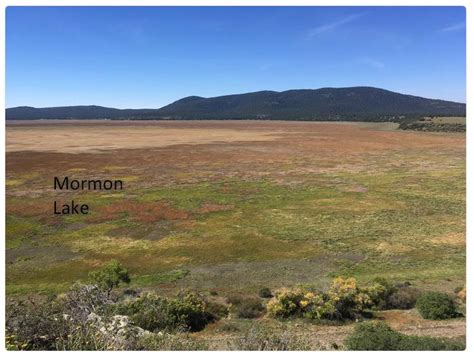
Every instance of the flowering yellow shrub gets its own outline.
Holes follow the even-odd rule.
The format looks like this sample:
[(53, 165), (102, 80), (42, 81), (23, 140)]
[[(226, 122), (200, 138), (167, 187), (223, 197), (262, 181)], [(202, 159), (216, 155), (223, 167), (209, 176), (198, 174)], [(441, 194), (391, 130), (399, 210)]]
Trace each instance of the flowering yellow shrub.
[(385, 286), (380, 283), (376, 282), (366, 287), (361, 289), (368, 297), (371, 300), (366, 300), (366, 302), (365, 302), (368, 307), (377, 306), (383, 303), (387, 298), (389, 294), (389, 291), (386, 286)]
[(361, 312), (364, 308), (364, 301), (366, 300), (365, 296), (360, 296), (360, 291), (354, 278), (337, 277), (333, 281), (332, 285), (328, 293), (330, 299), (334, 304), (340, 318), (352, 318), (355, 312)]
[(310, 319), (320, 320), (321, 319), (340, 319), (353, 318), (365, 309), (375, 306), (377, 301), (385, 295), (386, 289), (382, 284), (375, 283), (365, 288), (360, 288), (354, 278), (349, 278), (339, 277), (334, 279), (330, 288), (327, 293), (310, 291), (301, 289), (287, 290), (283, 290), (278, 293), (271, 299), (267, 305), (267, 310), (271, 316), (279, 318), (287, 318), (291, 316), (303, 316)]
[(276, 294), (267, 304), (267, 310), (270, 315), (277, 318), (287, 318), (296, 314), (300, 310), (301, 306), (300, 304), (304, 297), (302, 290), (290, 290), (286, 289), (278, 292)]
[(354, 292), (357, 288), (357, 284), (355, 278), (354, 278), (335, 277), (337, 278), (333, 279), (332, 285), (330, 291), (337, 294), (346, 294)]

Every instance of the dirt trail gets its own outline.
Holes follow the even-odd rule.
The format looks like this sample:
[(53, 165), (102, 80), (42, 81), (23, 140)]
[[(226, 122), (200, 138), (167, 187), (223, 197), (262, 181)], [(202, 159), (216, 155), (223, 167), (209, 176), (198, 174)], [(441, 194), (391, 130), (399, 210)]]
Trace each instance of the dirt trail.
[[(393, 329), (407, 335), (452, 338), (465, 338), (466, 334), (466, 324), (465, 319), (435, 320), (426, 320), (420, 317), (416, 310), (391, 310), (377, 313), (376, 320), (384, 320)], [(307, 340), (311, 340), (312, 348), (316, 350), (335, 350), (335, 344), (339, 348), (343, 347), (345, 339), (352, 333), (356, 323), (340, 326), (316, 325), (295, 322), (293, 323), (285, 323), (289, 333)], [(225, 349), (228, 344), (243, 336), (238, 334), (220, 335), (213, 334), (200, 336), (209, 343), (211, 349), (220, 350)]]

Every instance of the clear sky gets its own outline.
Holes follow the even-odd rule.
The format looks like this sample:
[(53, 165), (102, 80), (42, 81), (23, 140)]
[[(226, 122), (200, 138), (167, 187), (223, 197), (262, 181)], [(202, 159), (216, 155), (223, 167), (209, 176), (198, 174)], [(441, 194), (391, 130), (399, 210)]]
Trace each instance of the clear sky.
[(145, 7), (7, 7), (6, 98), (7, 107), (25, 105), (38, 107), (93, 104), (121, 108), (157, 108), (188, 95), (214, 96), (263, 90), (283, 90), (305, 88), (362, 86), (373, 86), (420, 96), (466, 102), (466, 60), (465, 9), (461, 7), (259, 7), (180, 8)]

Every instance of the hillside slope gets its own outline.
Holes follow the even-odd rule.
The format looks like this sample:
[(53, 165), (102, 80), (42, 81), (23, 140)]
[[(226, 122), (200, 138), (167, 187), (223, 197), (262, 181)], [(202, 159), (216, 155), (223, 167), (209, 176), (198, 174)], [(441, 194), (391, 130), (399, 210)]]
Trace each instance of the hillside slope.
[(295, 90), (290, 90), (281, 92), (265, 91), (208, 98), (193, 96), (184, 98), (158, 109), (118, 109), (95, 106), (78, 106), (43, 108), (19, 107), (7, 109), (6, 114), (7, 119), (92, 119), (96, 118), (119, 119), (274, 119), (297, 120), (340, 120), (385, 121), (400, 116), (465, 116), (466, 110), (466, 105), (462, 103), (431, 99), (397, 93), (382, 89), (369, 87), (353, 87), (349, 88), (330, 88)]

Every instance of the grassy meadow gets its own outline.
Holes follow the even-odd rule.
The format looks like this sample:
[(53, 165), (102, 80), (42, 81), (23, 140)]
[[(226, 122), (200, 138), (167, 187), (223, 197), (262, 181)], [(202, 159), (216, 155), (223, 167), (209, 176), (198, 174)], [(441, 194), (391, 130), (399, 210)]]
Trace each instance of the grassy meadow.
[[(36, 151), (7, 152), (7, 293), (57, 292), (67, 289), (72, 282), (85, 278), (90, 270), (113, 258), (122, 262), (133, 274), (132, 283), (144, 287), (169, 289), (187, 287), (226, 290), (238, 289), (253, 291), (264, 286), (273, 288), (303, 283), (324, 284), (334, 275), (354, 276), (363, 281), (379, 276), (396, 280), (405, 280), (442, 289), (464, 284), (465, 271), (465, 171), (464, 136), (457, 134), (406, 133), (379, 129), (376, 125), (304, 124), (282, 134), (285, 124), (247, 124), (248, 128), (233, 123), (235, 130), (274, 131), (281, 135), (271, 141), (213, 143), (115, 151), (64, 153)], [(52, 177), (123, 179), (126, 189), (118, 192), (55, 192), (52, 188)], [(90, 205), (91, 214), (60, 217), (52, 215), (52, 203), (56, 200), (73, 199)], [(340, 148), (334, 135), (342, 128)], [(342, 140), (353, 132), (349, 141)]]
[[(465, 176), (465, 135), (461, 133), (399, 131), (395, 124), (214, 121), (184, 122), (28, 122), (7, 124), (6, 229), (6, 289), (8, 298), (64, 293), (77, 281), (87, 282), (89, 273), (116, 259), (130, 271), (130, 287), (170, 297), (183, 290), (194, 290), (221, 304), (232, 295), (255, 298), (263, 287), (275, 291), (283, 288), (303, 287), (327, 289), (335, 276), (354, 277), (363, 285), (380, 276), (393, 283), (408, 282), (421, 291), (439, 291), (454, 295), (454, 290), (465, 285)], [(353, 324), (329, 326), (291, 320), (281, 322), (265, 316), (257, 319), (257, 324), (279, 333), (288, 331), (312, 341), (311, 349), (335, 349), (352, 330)], [(462, 338), (465, 333), (464, 318), (441, 322), (424, 320), (413, 310), (377, 311), (376, 317), (409, 334), (422, 325), (416, 335)], [(212, 349), (227, 349), (229, 342), (253, 329), (256, 320), (231, 317), (211, 324), (192, 337), (207, 341)], [(121, 179), (125, 183), (123, 191), (54, 191), (54, 176), (81, 179)], [(66, 202), (72, 200), (89, 205), (89, 215), (54, 216), (53, 201)], [(80, 146), (70, 137), (78, 137)], [(180, 136), (173, 145), (173, 135)], [(146, 131), (143, 142), (138, 139)]]

